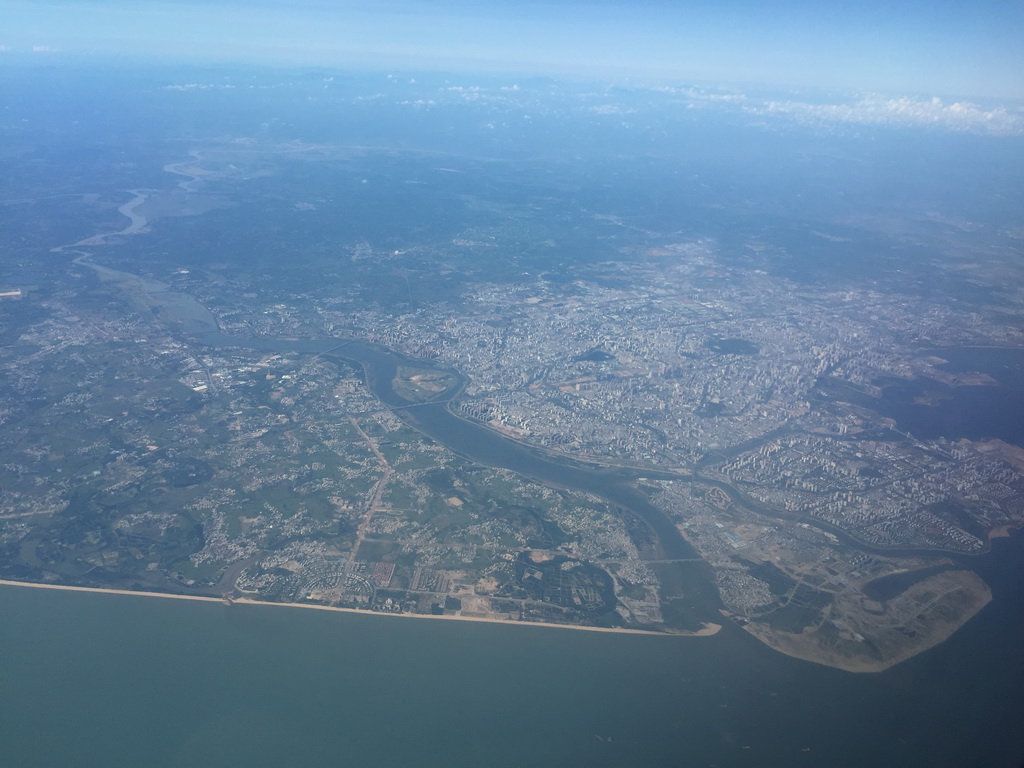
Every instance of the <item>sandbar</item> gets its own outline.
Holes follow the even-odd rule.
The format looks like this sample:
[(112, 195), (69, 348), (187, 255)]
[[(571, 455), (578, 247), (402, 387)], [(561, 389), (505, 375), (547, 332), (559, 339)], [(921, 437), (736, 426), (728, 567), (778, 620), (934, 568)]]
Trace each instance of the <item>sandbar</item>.
[(545, 622), (518, 621), (484, 617), (379, 612), (367, 609), (341, 607), (299, 603), (280, 603), (243, 598), (233, 599), (204, 596), (115, 589), (0, 580), (0, 586), (26, 587), (33, 588), (174, 599), (221, 603), (225, 605), (241, 604), (246, 605), (309, 609), (401, 618), (410, 618), (451, 621), (461, 621), (498, 624), (509, 626), (522, 626), (541, 627), (634, 635), (681, 637), (703, 637), (715, 635), (721, 630), (721, 625), (713, 623), (704, 623), (700, 629), (692, 631), (659, 631), (609, 627), (596, 627)]

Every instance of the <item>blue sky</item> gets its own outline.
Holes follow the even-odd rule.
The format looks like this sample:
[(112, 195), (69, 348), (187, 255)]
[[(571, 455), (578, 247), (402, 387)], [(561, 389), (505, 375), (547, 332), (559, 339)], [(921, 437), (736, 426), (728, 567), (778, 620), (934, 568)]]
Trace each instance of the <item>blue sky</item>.
[(133, 2), (122, 0), (0, 0), (0, 42), (8, 55), (36, 49), (36, 53), (143, 55), (174, 60), (472, 70), (610, 76), (616, 75), (873, 90), (925, 94), (1024, 98), (1024, 3), (1020, 0), (848, 2), (797, 0), (773, 3), (727, 0), (716, 2), (605, 1), (510, 2), (453, 0), (353, 2), (342, 0), (252, 0)]

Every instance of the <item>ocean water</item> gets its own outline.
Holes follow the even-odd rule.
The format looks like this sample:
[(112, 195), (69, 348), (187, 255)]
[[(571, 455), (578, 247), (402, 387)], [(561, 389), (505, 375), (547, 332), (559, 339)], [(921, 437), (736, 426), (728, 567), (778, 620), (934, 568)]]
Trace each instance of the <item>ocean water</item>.
[(7, 766), (448, 766), (809, 766), (818, 767), (1018, 766), (1023, 756), (1024, 612), (1019, 602), (1024, 541), (1002, 540), (984, 568), (997, 599), (948, 642), (880, 675), (855, 675), (793, 659), (773, 652), (733, 626), (709, 638), (632, 636), (547, 628), (346, 614), (270, 606), (251, 606), (0, 586), (0, 764)]

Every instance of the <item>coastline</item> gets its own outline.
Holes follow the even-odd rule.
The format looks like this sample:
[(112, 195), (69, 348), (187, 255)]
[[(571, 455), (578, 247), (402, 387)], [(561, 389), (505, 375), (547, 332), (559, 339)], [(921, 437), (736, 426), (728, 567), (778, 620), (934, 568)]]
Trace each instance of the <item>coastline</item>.
[(595, 627), (545, 622), (511, 621), (493, 618), (449, 615), (436, 615), (405, 613), (388, 613), (364, 609), (297, 603), (278, 603), (245, 598), (232, 599), (193, 595), (182, 595), (168, 593), (74, 586), (5, 580), (0, 579), (0, 587), (5, 586), (118, 595), (175, 599), (219, 603), (226, 606), (239, 604), (245, 605), (308, 609), (375, 616), (389, 616), (433, 620), (474, 622), (514, 626), (541, 627), (621, 634), (669, 637), (706, 637), (716, 635), (723, 628), (719, 624), (705, 623), (700, 630), (692, 631), (658, 631), (609, 627)]

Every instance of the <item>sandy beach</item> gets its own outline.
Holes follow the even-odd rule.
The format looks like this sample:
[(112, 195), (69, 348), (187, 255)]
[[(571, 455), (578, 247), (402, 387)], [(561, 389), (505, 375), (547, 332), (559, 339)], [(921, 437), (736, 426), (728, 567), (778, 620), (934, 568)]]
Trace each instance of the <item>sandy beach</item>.
[(237, 604), (270, 607), (308, 609), (389, 617), (499, 624), (509, 626), (540, 627), (633, 635), (688, 637), (703, 637), (715, 635), (720, 631), (722, 625), (711, 623), (704, 624), (700, 630), (664, 632), (606, 627), (590, 627), (577, 625), (506, 620), (494, 618), (451, 615), (436, 615), (380, 612), (367, 609), (349, 608), (296, 603), (276, 603), (244, 598), (230, 600), (223, 598), (89, 587), (82, 587), (4, 580), (0, 580), (0, 586), (25, 587), (29, 588), (174, 599), (220, 603), (224, 605)]

